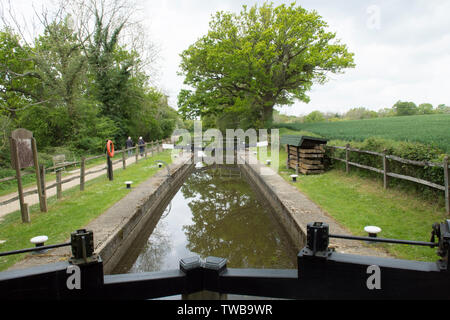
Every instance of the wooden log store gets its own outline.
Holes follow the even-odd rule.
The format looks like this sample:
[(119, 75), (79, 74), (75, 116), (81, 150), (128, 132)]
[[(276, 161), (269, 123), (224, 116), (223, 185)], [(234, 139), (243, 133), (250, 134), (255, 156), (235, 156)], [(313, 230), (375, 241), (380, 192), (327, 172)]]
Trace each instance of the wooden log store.
[(308, 175), (309, 174), (319, 174), (324, 172), (324, 163), (323, 163), (325, 151), (326, 139), (306, 136), (292, 135), (283, 135), (281, 138), (281, 144), (285, 144), (286, 151), (288, 154), (287, 164), (288, 168), (296, 169), (300, 173)]

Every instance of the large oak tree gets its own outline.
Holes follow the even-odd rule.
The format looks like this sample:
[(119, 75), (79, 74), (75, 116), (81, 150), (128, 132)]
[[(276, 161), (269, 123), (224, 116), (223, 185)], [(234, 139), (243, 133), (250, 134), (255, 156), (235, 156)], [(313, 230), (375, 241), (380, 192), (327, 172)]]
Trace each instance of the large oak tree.
[(213, 115), (218, 118), (231, 118), (233, 126), (247, 127), (251, 126), (262, 127), (271, 122), (274, 105), (290, 105), (297, 99), (306, 102), (310, 101), (307, 93), (314, 83), (325, 83), (328, 73), (340, 73), (346, 68), (354, 67), (353, 54), (348, 51), (347, 47), (335, 38), (337, 34), (327, 31), (327, 23), (314, 11), (308, 11), (294, 3), (288, 6), (282, 5), (276, 7), (267, 3), (261, 6), (244, 7), (240, 14), (225, 12), (217, 12), (210, 22), (208, 33), (193, 44), (181, 54), (181, 74), (185, 76), (185, 83), (194, 89), (182, 89), (178, 97), (179, 109), (185, 118)]

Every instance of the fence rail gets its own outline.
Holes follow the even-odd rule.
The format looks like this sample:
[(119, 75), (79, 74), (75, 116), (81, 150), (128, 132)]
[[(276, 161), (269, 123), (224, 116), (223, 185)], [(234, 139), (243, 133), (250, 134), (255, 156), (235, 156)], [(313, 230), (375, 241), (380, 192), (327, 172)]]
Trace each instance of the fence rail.
[[(48, 190), (57, 187), (57, 198), (61, 198), (62, 185), (77, 179), (80, 179), (80, 190), (84, 191), (85, 177), (108, 169), (107, 166), (94, 170), (86, 171), (86, 162), (89, 161), (102, 158), (106, 158), (106, 152), (105, 154), (88, 157), (82, 157), (80, 161), (76, 161), (46, 168), (42, 166), (42, 175), (45, 176), (45, 171), (56, 169), (56, 182), (52, 183), (51, 185), (45, 186), (44, 190)], [(150, 151), (153, 156), (154, 151), (159, 152), (162, 147), (162, 143), (166, 143), (170, 138), (159, 140), (149, 142), (142, 145), (138, 145), (128, 148), (124, 148), (115, 152), (115, 154), (122, 154), (122, 158), (111, 163), (114, 165), (123, 162), (123, 168), (126, 169), (126, 151), (136, 150), (137, 156), (140, 152), (139, 148), (144, 147), (144, 156), (147, 157), (147, 152)], [(73, 176), (69, 178), (62, 180), (60, 176), (62, 168), (75, 165), (76, 164), (80, 164), (79, 175)], [(16, 196), (7, 200), (0, 202), (0, 206), (9, 204), (18, 200), (20, 196)], [(23, 192), (23, 197), (39, 193), (38, 189), (35, 189)], [(10, 181), (17, 178), (13, 176), (0, 179), (0, 182)], [(138, 157), (136, 157), (136, 162), (138, 161)], [(32, 174), (31, 172), (26, 174)]]
[[(423, 185), (443, 191), (445, 192), (446, 213), (450, 215), (449, 174), (449, 165), (448, 156), (445, 157), (442, 163), (431, 162), (427, 161), (419, 161), (401, 158), (397, 156), (371, 151), (352, 148), (348, 145), (346, 146), (325, 146), (330, 149), (346, 150), (345, 159), (330, 156), (331, 159), (343, 162), (346, 164), (346, 171), (348, 174), (350, 166), (352, 166), (372, 171), (384, 175), (384, 188), (388, 189), (388, 177), (405, 180)], [(405, 164), (426, 167), (435, 167), (442, 168), (444, 172), (444, 184), (442, 185), (422, 179), (410, 176), (400, 174), (389, 171), (387, 160), (388, 159)], [(349, 161), (349, 153), (352, 152), (363, 153), (381, 157), (383, 161), (383, 169), (373, 167), (354, 162)]]

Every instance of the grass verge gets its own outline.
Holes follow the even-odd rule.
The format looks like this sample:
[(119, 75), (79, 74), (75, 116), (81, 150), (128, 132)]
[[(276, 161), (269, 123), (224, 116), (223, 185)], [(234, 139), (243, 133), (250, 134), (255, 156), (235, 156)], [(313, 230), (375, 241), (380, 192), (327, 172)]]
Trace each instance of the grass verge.
[[(287, 155), (284, 150), (280, 150), (280, 159), (279, 174), (286, 180), (293, 184), (345, 228), (355, 235), (364, 236), (368, 235), (363, 231), (364, 226), (371, 225), (379, 226), (382, 230), (379, 237), (424, 241), (429, 241), (432, 223), (443, 221), (446, 217), (445, 211), (441, 206), (416, 198), (411, 194), (401, 190), (388, 189), (384, 191), (381, 180), (363, 178), (356, 173), (348, 175), (339, 169), (332, 170), (320, 175), (299, 176), (297, 183), (290, 182), (290, 176), (295, 170), (286, 170), (286, 163)], [(372, 244), (384, 249), (398, 258), (425, 261), (433, 261), (437, 260), (436, 250), (428, 247), (403, 245), (383, 244)], [(263, 164), (270, 155), (269, 151), (267, 157), (259, 157)]]
[[(170, 151), (164, 151), (130, 166), (126, 170), (118, 169), (114, 171), (114, 181), (108, 181), (106, 175), (87, 181), (85, 185), (85, 191), (81, 192), (78, 186), (67, 190), (63, 190), (63, 199), (57, 200), (55, 196), (48, 199), (49, 210), (46, 214), (39, 211), (39, 203), (30, 207), (31, 222), (27, 224), (22, 223), (19, 210), (4, 217), (0, 224), (0, 240), (7, 240), (0, 244), (0, 252), (32, 247), (29, 241), (34, 236), (45, 234), (49, 237), (47, 245), (64, 242), (70, 238), (70, 233), (86, 225), (131, 191), (125, 187), (125, 181), (132, 180), (135, 187), (153, 175), (159, 170), (166, 170), (165, 168), (159, 169), (154, 160), (162, 160), (170, 164), (171, 160)], [(0, 271), (4, 270), (23, 258), (27, 254), (0, 257)]]

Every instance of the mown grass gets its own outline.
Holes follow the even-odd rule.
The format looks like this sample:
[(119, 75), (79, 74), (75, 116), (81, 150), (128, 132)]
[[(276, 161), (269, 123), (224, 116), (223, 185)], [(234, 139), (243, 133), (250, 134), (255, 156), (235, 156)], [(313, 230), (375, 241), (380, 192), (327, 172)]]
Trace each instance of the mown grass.
[[(445, 210), (439, 205), (416, 198), (413, 194), (400, 190), (389, 189), (384, 191), (381, 179), (368, 179), (360, 176), (356, 173), (347, 174), (341, 170), (335, 169), (320, 175), (299, 176), (297, 184), (292, 182), (289, 176), (294, 170), (287, 170), (286, 165), (287, 154), (284, 150), (280, 150), (280, 161), (279, 174), (286, 180), (293, 184), (345, 228), (354, 235), (367, 236), (363, 229), (367, 225), (378, 225), (382, 230), (379, 237), (424, 241), (429, 241), (432, 224), (446, 219)], [(437, 260), (436, 250), (428, 247), (403, 245), (379, 244), (375, 244), (371, 246), (382, 248), (398, 258), (425, 261), (433, 261)], [(265, 158), (270, 158), (270, 151), (267, 157), (260, 157), (260, 160), (265, 162)]]
[[(159, 170), (165, 170), (165, 168), (159, 169), (154, 160), (161, 160), (171, 163), (170, 151), (164, 151), (130, 166), (126, 170), (118, 169), (114, 171), (114, 181), (109, 181), (105, 175), (86, 182), (85, 191), (81, 192), (78, 186), (67, 190), (63, 190), (63, 199), (56, 201), (56, 197), (48, 198), (49, 211), (41, 214), (38, 203), (30, 207), (31, 223), (22, 223), (19, 210), (7, 215), (0, 223), (0, 240), (7, 240), (0, 245), (1, 252), (31, 247), (30, 238), (39, 235), (46, 235), (50, 238), (46, 244), (54, 244), (64, 242), (70, 238), (70, 233), (86, 225), (131, 191), (125, 187), (125, 181), (129, 180), (133, 181), (133, 188), (153, 175)], [(25, 254), (0, 257), (0, 270), (4, 270), (23, 258)]]
[(450, 153), (450, 114), (437, 114), (432, 115), (406, 116), (344, 121), (316, 123), (280, 124), (275, 124), (275, 127), (284, 128), (297, 131), (305, 131), (314, 133), (329, 139), (337, 139), (349, 141), (362, 141), (371, 137), (379, 137), (399, 141), (418, 142), (438, 147), (448, 153)]

